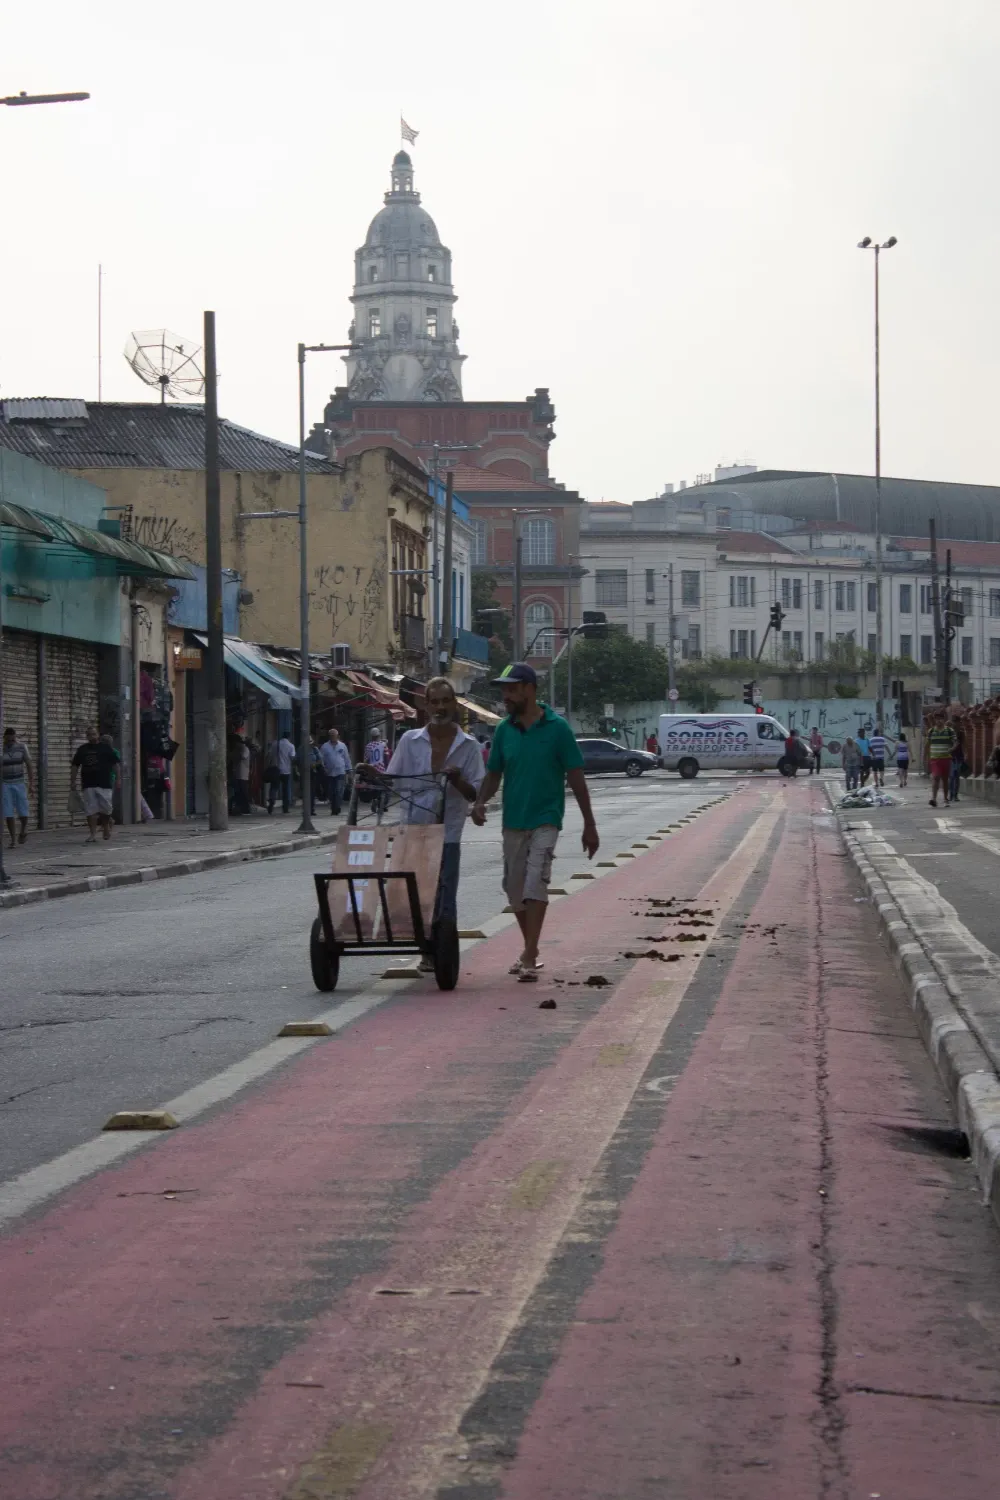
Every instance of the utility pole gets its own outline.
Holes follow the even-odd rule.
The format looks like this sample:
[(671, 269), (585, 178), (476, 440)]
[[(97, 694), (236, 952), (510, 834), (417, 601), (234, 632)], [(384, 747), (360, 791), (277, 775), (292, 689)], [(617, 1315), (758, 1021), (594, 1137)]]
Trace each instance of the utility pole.
[(446, 478), (444, 546), (442, 570), (443, 576), (441, 634), (436, 672), (446, 674), (450, 668), (453, 636), (452, 619), (454, 606), (452, 584), (453, 524), (453, 472), (449, 469)]
[(306, 346), (301, 341), (297, 347), (298, 367), (299, 427), (299, 511), (300, 663), (300, 720), (299, 773), (302, 802), (302, 818), (297, 832), (308, 834), (316, 832), (311, 817), (311, 686), (309, 652), (309, 611), (310, 605), (307, 548), (307, 489), (305, 435), (305, 380)]
[(429, 651), (430, 669), (432, 675), (439, 673), (439, 645), (440, 571), (438, 561), (438, 484), (440, 449), (439, 443), (435, 441), (432, 448), (431, 472), (433, 509), (432, 516), (432, 532), (431, 547), (432, 551), (431, 582), (431, 639)]
[(942, 630), (942, 617), (936, 531), (936, 523), (932, 518), (929, 522), (929, 544), (932, 582), (931, 589), (934, 638), (934, 656), (937, 684), (943, 695), (945, 687)]
[(883, 601), (883, 557), (881, 472), (880, 381), (880, 330), (879, 285), (880, 254), (882, 250), (893, 248), (897, 242), (896, 236), (891, 236), (881, 245), (866, 236), (859, 244), (859, 248), (872, 250), (874, 254), (874, 365), (875, 387), (875, 499), (874, 519), (875, 539), (876, 631), (875, 671), (876, 681), (876, 724), (883, 723), (884, 695)]
[(672, 561), (668, 566), (668, 632), (669, 636), (668, 645), (668, 688), (672, 693), (676, 687), (675, 678), (674, 643), (675, 624), (674, 603), (674, 572)]
[[(219, 450), (215, 311), (205, 311), (204, 317), (205, 385), (205, 492), (206, 516), (207, 666), (209, 781), (209, 828), (214, 831), (228, 830), (228, 810), (226, 748), (226, 712), (223, 617)], [(138, 705), (133, 704), (133, 712), (138, 714)]]
[(945, 701), (950, 704), (953, 694), (951, 643), (954, 637), (954, 629), (952, 623), (952, 554), (949, 547), (946, 551), (946, 565), (943, 616), (943, 646), (945, 685)]
[(514, 659), (516, 663), (522, 659), (523, 641), (521, 602), (522, 578), (522, 545), (519, 516), (516, 509), (513, 516), (514, 565), (513, 578), (513, 633)]

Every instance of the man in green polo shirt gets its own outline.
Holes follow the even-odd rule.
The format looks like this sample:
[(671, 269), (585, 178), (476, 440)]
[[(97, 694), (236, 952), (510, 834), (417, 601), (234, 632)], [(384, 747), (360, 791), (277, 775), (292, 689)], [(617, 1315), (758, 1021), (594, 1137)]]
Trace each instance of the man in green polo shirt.
[(515, 662), (493, 684), (501, 687), (508, 717), (497, 727), (487, 765), (487, 772), (470, 816), (479, 827), (486, 822), (486, 805), (503, 783), (504, 888), (523, 935), (523, 953), (512, 969), (522, 983), (537, 981), (538, 947), (548, 900), (548, 889), (554, 852), (565, 809), (565, 785), (567, 780), (583, 815), (582, 846), (590, 859), (598, 850), (599, 840), (583, 769), (583, 757), (569, 724), (546, 705), (537, 701), (537, 677), (532, 667)]

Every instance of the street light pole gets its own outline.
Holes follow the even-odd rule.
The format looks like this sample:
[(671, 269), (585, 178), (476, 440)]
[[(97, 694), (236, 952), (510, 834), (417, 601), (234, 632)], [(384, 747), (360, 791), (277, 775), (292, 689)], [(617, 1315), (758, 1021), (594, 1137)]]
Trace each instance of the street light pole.
[(879, 291), (880, 251), (895, 247), (898, 239), (893, 235), (879, 245), (866, 235), (857, 248), (874, 251), (874, 363), (875, 385), (875, 500), (874, 523), (875, 528), (876, 640), (875, 663), (876, 691), (876, 725), (883, 724), (884, 696), (883, 601), (883, 555), (881, 471), (880, 370), (880, 318)]
[(674, 635), (675, 629), (674, 600), (674, 572), (672, 561), (668, 566), (668, 689), (671, 694), (675, 689)]

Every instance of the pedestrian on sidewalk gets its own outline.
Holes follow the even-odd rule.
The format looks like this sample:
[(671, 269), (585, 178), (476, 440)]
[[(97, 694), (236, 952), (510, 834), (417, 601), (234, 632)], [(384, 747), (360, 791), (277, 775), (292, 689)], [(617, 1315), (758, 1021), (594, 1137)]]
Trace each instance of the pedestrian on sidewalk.
[(350, 758), (346, 747), (341, 740), (338, 729), (334, 727), (328, 731), (327, 738), (319, 750), (325, 776), (331, 817), (340, 813), (347, 783), (351, 768)]
[[(29, 795), (34, 794), (34, 767), (27, 747), (18, 740), (16, 729), (8, 726), (3, 733), (2, 763), (2, 813), (9, 835), (11, 848), (18, 842), (22, 844), (26, 843), (29, 812)], [(20, 832), (16, 838), (16, 820), (20, 820)]]
[(537, 701), (537, 676), (527, 663), (514, 663), (492, 684), (501, 688), (508, 717), (496, 728), (485, 777), (471, 815), (478, 827), (485, 823), (487, 804), (504, 782), (502, 821), (504, 858), (503, 885), (523, 936), (523, 953), (511, 970), (523, 982), (537, 981), (539, 943), (548, 901), (548, 889), (554, 853), (565, 810), (565, 788), (567, 780), (583, 815), (582, 845), (589, 858), (593, 858), (600, 844), (583, 769), (583, 757), (569, 724), (546, 705)]
[[(422, 778), (408, 783), (402, 779), (394, 780), (393, 787), (400, 795), (404, 823), (420, 825), (437, 822), (441, 797), (438, 785), (425, 779), (441, 773), (447, 778), (444, 808), (444, 840), (441, 866), (432, 922), (447, 921), (456, 924), (462, 836), (470, 803), (474, 802), (485, 775), (479, 746), (474, 737), (464, 732), (458, 722), (458, 703), (453, 685), (446, 677), (434, 677), (426, 684), (425, 699), (429, 720), (423, 728), (406, 731), (400, 738), (388, 765), (388, 774), (395, 778)], [(380, 776), (384, 771), (368, 762), (364, 773)], [(433, 971), (433, 959), (424, 957), (419, 967)]]
[(856, 737), (856, 743), (861, 760), (860, 786), (865, 786), (872, 769), (871, 747), (866, 731), (862, 729)]
[(874, 787), (884, 789), (885, 762), (887, 750), (887, 742), (883, 733), (881, 724), (878, 724), (869, 741), (869, 745)]
[(655, 754), (659, 754), (659, 748), (656, 734), (651, 732), (646, 739), (645, 744), (645, 748), (648, 753)]
[(249, 786), (251, 767), (251, 748), (245, 737), (241, 735), (234, 759), (234, 800), (233, 811), (235, 815), (249, 815), (252, 811), (249, 794)]
[(107, 841), (112, 837), (113, 815), (113, 788), (118, 769), (119, 758), (114, 746), (101, 738), (96, 727), (91, 724), (86, 731), (86, 741), (78, 747), (71, 761), (71, 787), (75, 792), (79, 780), (89, 834), (87, 843), (96, 842), (97, 826), (101, 826), (103, 837)]
[(899, 787), (904, 788), (907, 784), (908, 773), (910, 758), (910, 748), (904, 733), (900, 733), (896, 746), (896, 755), (897, 777)]
[[(364, 764), (371, 767), (377, 772), (384, 772), (387, 768), (389, 757), (389, 748), (378, 727), (373, 727), (363, 755)], [(380, 789), (374, 792), (371, 806), (373, 813), (378, 813), (380, 806), (383, 812), (388, 808), (388, 792)]]
[(813, 727), (810, 733), (810, 748), (814, 757), (810, 768), (810, 774), (819, 774), (821, 767), (821, 755), (824, 743), (822, 735), (818, 727)]
[(944, 796), (945, 806), (949, 801), (949, 791), (952, 761), (951, 756), (957, 737), (951, 722), (944, 720), (932, 723), (927, 735), (927, 745), (932, 785), (930, 803), (931, 807), (936, 807), (939, 788)]
[(959, 798), (960, 779), (965, 761), (965, 754), (957, 719), (953, 719), (952, 723), (956, 734), (956, 739), (951, 752), (951, 761), (949, 781), (949, 792), (951, 801), (956, 802)]
[(861, 766), (861, 756), (856, 743), (852, 737), (846, 738), (841, 754), (842, 766), (844, 771), (846, 791), (850, 791), (858, 789)]
[(268, 778), (268, 795), (267, 810), (269, 815), (273, 814), (274, 806), (280, 786), (283, 814), (288, 814), (292, 804), (292, 771), (296, 756), (295, 747), (285, 732), (276, 739), (269, 748), (268, 757), (268, 770), (278, 773)]

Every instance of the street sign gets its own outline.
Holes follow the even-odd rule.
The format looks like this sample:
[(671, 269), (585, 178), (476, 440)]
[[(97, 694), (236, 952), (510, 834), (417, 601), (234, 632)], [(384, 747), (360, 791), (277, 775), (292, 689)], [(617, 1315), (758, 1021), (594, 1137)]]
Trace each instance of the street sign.
[(604, 706), (604, 718), (614, 718), (614, 703), (606, 703)]
[(679, 691), (675, 688), (671, 688), (668, 692), (668, 699), (672, 702), (677, 702), (680, 696)]
[(174, 662), (176, 670), (201, 670), (203, 663), (203, 654), (200, 648), (185, 646), (174, 647)]

